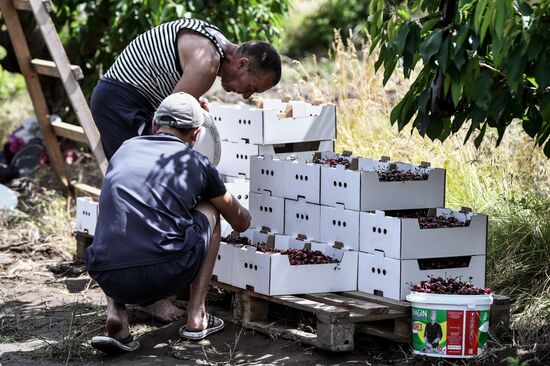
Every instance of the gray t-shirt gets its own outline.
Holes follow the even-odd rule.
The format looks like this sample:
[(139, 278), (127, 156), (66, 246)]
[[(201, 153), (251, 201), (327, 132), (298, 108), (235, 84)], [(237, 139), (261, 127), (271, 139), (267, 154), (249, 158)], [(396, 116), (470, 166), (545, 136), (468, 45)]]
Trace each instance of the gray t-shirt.
[(197, 204), (200, 199), (206, 200), (226, 194), (226, 188), (217, 171), (205, 156), (189, 148), (177, 137), (165, 133), (153, 136), (141, 136), (127, 140), (115, 154), (110, 161), (103, 184), (99, 204), (99, 215), (92, 245), (87, 249), (86, 260), (88, 271), (101, 271), (155, 264), (175, 258), (188, 252), (196, 242), (196, 233), (197, 227), (190, 212)]

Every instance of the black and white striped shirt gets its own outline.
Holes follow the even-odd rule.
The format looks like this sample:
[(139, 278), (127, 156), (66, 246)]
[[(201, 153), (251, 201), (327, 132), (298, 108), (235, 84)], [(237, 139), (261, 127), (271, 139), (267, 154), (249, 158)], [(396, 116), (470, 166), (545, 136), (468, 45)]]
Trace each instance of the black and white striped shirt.
[(220, 62), (224, 60), (225, 54), (217, 39), (206, 28), (210, 28), (221, 32), (218, 28), (204, 21), (195, 19), (180, 19), (175, 21), (164, 23), (140, 35), (131, 42), (117, 58), (104, 76), (133, 86), (151, 102), (152, 107), (156, 109), (163, 99), (172, 93), (183, 72), (181, 67), (177, 45), (177, 36), (179, 31), (183, 29), (191, 30), (203, 35), (211, 40), (220, 55)]

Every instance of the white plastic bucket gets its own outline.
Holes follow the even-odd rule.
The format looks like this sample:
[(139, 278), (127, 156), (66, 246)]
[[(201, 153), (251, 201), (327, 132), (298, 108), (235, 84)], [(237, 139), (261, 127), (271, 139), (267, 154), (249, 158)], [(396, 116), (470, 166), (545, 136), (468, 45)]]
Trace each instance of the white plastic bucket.
[(486, 348), (489, 328), (490, 308), (493, 300), (491, 295), (444, 295), (412, 292), (405, 298), (412, 303), (412, 345), (414, 353), (432, 357), (457, 358), (472, 358), (481, 355)]
[[(211, 127), (207, 128), (203, 127), (198, 135), (197, 140), (193, 148), (195, 150), (203, 154), (208, 158), (212, 165), (217, 166), (220, 160), (221, 156), (221, 141), (218, 130), (214, 122)], [(211, 116), (205, 112), (205, 117), (211, 120)]]

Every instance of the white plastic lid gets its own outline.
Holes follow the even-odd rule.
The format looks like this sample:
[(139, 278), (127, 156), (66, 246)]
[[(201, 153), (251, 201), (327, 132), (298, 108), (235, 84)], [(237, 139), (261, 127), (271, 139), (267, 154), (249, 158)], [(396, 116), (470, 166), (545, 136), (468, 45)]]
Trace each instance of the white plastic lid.
[(458, 305), (462, 306), (481, 305), (490, 305), (494, 302), (491, 294), (475, 295), (458, 295), (436, 294), (416, 292), (412, 292), (405, 298), (412, 303), (434, 304), (441, 305)]

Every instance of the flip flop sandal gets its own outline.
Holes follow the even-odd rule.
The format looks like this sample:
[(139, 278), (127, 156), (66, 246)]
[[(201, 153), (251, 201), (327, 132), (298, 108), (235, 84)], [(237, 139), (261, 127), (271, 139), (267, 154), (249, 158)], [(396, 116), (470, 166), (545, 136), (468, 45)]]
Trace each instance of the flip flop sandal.
[[(208, 320), (206, 329), (199, 331), (187, 331), (185, 326), (179, 329), (179, 333), (180, 337), (190, 340), (201, 340), (205, 338), (209, 335), (221, 331), (224, 327), (224, 321), (220, 318), (214, 316), (208, 313), (207, 314)], [(216, 320), (220, 321), (218, 325), (214, 326)]]
[(129, 352), (133, 352), (140, 348), (140, 343), (136, 341), (133, 347), (128, 345), (135, 339), (130, 335), (122, 340), (117, 340), (111, 337), (107, 336), (94, 336), (91, 341), (91, 346), (103, 352), (110, 354)]

